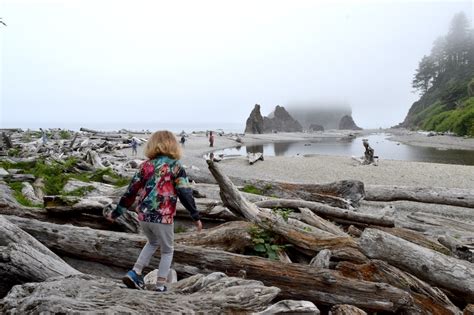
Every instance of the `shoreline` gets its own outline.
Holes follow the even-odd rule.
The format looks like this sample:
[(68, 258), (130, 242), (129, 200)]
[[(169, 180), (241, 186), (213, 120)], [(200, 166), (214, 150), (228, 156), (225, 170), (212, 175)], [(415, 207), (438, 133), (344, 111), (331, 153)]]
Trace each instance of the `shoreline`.
[[(246, 179), (262, 179), (278, 181), (310, 183), (326, 183), (346, 179), (360, 180), (367, 185), (393, 185), (474, 189), (474, 166), (407, 161), (390, 160), (380, 159), (378, 166), (370, 165), (359, 165), (349, 157), (337, 156), (314, 155), (302, 157), (282, 157), (266, 156), (264, 161), (250, 165), (245, 157), (234, 157), (222, 160), (219, 165), (228, 176)], [(205, 133), (190, 134), (184, 147), (182, 162), (189, 169), (208, 175), (207, 165), (203, 156), (214, 151), (239, 145), (227, 136), (215, 136), (215, 147), (210, 147)], [(325, 137), (343, 137), (351, 133), (356, 134), (354, 131), (336, 131), (338, 132), (312, 133), (285, 133), (254, 135), (244, 135), (242, 146), (283, 141), (302, 141), (310, 139)], [(447, 146), (446, 138), (449, 142), (452, 137), (448, 136), (426, 137), (422, 138), (407, 131), (405, 135), (399, 132), (397, 137), (405, 136), (405, 143), (415, 145), (422, 139), (426, 138), (429, 145), (443, 148)], [(462, 139), (453, 144), (458, 149), (460, 145), (467, 149), (474, 148), (474, 139)], [(392, 130), (364, 130), (357, 133), (357, 136), (378, 132), (384, 132), (391, 133)], [(131, 149), (125, 149), (126, 154), (131, 158)], [(143, 145), (139, 149), (139, 156), (143, 157), (142, 153)]]

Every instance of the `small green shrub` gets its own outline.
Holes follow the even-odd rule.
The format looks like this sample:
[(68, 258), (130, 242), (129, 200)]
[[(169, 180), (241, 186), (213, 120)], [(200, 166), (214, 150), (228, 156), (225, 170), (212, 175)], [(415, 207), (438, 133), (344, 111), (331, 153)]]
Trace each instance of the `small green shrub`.
[(40, 208), (44, 206), (41, 204), (36, 204), (27, 199), (22, 193), (21, 191), (22, 191), (23, 186), (21, 182), (12, 182), (8, 184), (10, 185), (9, 186), (13, 191), (13, 195), (17, 202), (24, 206), (31, 207), (38, 207)]
[(256, 226), (252, 226), (249, 230), (249, 234), (250, 234), (252, 238), (253, 246), (251, 254), (267, 258), (274, 260), (278, 260), (278, 252), (283, 250), (286, 248), (291, 246), (291, 244), (282, 244), (282, 239), (277, 235), (270, 231), (261, 228)]
[(259, 195), (263, 195), (263, 191), (256, 187), (252, 185), (246, 185), (240, 190), (247, 193), (250, 193)]
[(84, 196), (95, 189), (94, 186), (89, 185), (87, 186), (80, 187), (69, 192), (65, 192), (63, 191), (62, 190), (61, 195), (72, 196), (76, 196), (80, 197)]
[(287, 222), (290, 215), (290, 214), (294, 212), (294, 210), (290, 208), (273, 208), (272, 210), (277, 214), (279, 215)]
[(71, 138), (71, 133), (69, 131), (65, 130), (61, 130), (59, 133), (60, 139), (64, 139), (66, 140)]

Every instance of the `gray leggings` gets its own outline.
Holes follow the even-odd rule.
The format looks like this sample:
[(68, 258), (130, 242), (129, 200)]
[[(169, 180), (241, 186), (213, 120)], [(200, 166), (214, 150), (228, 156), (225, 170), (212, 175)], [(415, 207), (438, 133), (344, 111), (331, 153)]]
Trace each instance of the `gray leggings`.
[(143, 270), (143, 268), (149, 265), (151, 258), (160, 246), (161, 257), (159, 265), (159, 270), (158, 277), (167, 278), (173, 258), (174, 226), (173, 224), (152, 223), (140, 221), (140, 224), (144, 233), (148, 240), (141, 252), (134, 266), (134, 269)]

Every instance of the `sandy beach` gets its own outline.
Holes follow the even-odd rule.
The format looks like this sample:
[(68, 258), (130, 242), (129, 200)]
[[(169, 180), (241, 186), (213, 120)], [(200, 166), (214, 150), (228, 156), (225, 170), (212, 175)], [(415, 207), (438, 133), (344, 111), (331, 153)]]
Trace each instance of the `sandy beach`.
[[(247, 179), (259, 179), (311, 183), (324, 183), (346, 179), (360, 180), (369, 185), (373, 184), (436, 187), (461, 188), (474, 189), (474, 166), (390, 160), (380, 159), (378, 166), (368, 165), (359, 165), (349, 157), (316, 155), (307, 157), (282, 157), (266, 156), (264, 161), (250, 165), (245, 157), (239, 157), (227, 158), (218, 163), (229, 176)], [(236, 146), (237, 142), (226, 136), (216, 136), (214, 148), (210, 148), (207, 138), (204, 133), (190, 134), (184, 148), (183, 164), (189, 168), (198, 168), (203, 172), (208, 172), (203, 156), (212, 151)], [(398, 130), (392, 140), (414, 145), (420, 145), (444, 148), (452, 148), (474, 150), (474, 139), (466, 139), (458, 137), (442, 136), (429, 137), (413, 132)], [(248, 134), (243, 137), (243, 145), (267, 143), (285, 140), (295, 141), (306, 140), (322, 137), (346, 137), (352, 131), (330, 131), (322, 133), (286, 133), (254, 135)], [(372, 133), (371, 129), (357, 133), (361, 135)], [(139, 149), (139, 157), (142, 153), (143, 145)], [(126, 150), (127, 154), (131, 154), (131, 150)]]

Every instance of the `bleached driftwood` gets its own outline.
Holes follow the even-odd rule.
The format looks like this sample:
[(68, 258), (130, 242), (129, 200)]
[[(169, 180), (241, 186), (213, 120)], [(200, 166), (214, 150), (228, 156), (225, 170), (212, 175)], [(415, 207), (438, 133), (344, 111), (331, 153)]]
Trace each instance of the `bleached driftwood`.
[(321, 216), (332, 220), (336, 222), (341, 222), (345, 224), (351, 222), (356, 225), (359, 224), (374, 225), (392, 227), (394, 226), (394, 219), (383, 216), (378, 216), (356, 212), (348, 210), (329, 206), (321, 203), (303, 200), (289, 199), (270, 199), (254, 203), (259, 207), (270, 208), (306, 208)]
[(252, 165), (259, 160), (264, 161), (263, 153), (248, 153), (247, 156), (248, 160), (250, 165)]
[(0, 253), (0, 277), (2, 280), (0, 286), (0, 298), (14, 285), (32, 281), (41, 281), (54, 276), (79, 274), (80, 272), (71, 267), (50, 250), (30, 235), (15, 225), (8, 221), (6, 217), (0, 216)]
[(386, 201), (405, 200), (421, 202), (451, 205), (465, 207), (474, 208), (474, 190), (470, 189), (449, 188), (424, 187), (398, 186), (374, 185), (366, 186), (366, 200), (375, 201)]
[(429, 249), (420, 246), (379, 230), (373, 229), (365, 229), (360, 239), (361, 247), (365, 254), (372, 258), (384, 260), (392, 265), (408, 272), (431, 284), (450, 291), (459, 296), (467, 302), (474, 302), (474, 265), (468, 262), (444, 255)]
[[(280, 294), (281, 298), (292, 299), (301, 299), (329, 305), (350, 303), (364, 309), (393, 311), (411, 305), (412, 301), (408, 293), (385, 284), (362, 281), (341, 277), (339, 273), (331, 270), (321, 270), (306, 265), (296, 264), (287, 264), (262, 258), (235, 254), (219, 250), (183, 245), (177, 241), (175, 245), (174, 258), (174, 268), (182, 275), (189, 275), (193, 273), (208, 273), (218, 271), (222, 271), (231, 276), (237, 276), (244, 271), (248, 278), (262, 281), (265, 285), (278, 287), (283, 290)], [(15, 219), (15, 223), (35, 237), (51, 249), (60, 254), (87, 260), (93, 260), (108, 265), (123, 267), (133, 265), (142, 247), (146, 241), (145, 237), (140, 235), (97, 230), (72, 226), (55, 225), (51, 223), (39, 222), (34, 224), (33, 220)], [(155, 256), (151, 262), (151, 266), (158, 266), (159, 259)]]
[(309, 201), (321, 202), (332, 206), (347, 209), (357, 208), (360, 202), (365, 196), (364, 184), (360, 181), (352, 180), (345, 180), (324, 184), (307, 184), (260, 180), (242, 180), (234, 179), (240, 185), (250, 185), (255, 187), (262, 191), (265, 195), (288, 199), (303, 199)]
[(15, 287), (0, 303), (0, 313), (29, 313), (33, 310), (41, 310), (41, 313), (69, 313), (105, 313), (109, 314), (122, 313), (132, 314), (139, 313), (178, 313), (182, 314), (209, 313), (215, 314), (232, 312), (247, 313), (264, 309), (278, 293), (279, 289), (275, 287), (266, 287), (261, 282), (228, 277), (221, 273), (213, 273), (208, 276), (198, 275), (180, 281), (170, 287), (169, 293), (157, 293), (152, 291), (134, 290), (126, 289), (117, 283), (105, 278), (82, 275), (55, 278), (43, 283), (30, 283)]
[(258, 207), (254, 204), (249, 202), (244, 198), (226, 175), (222, 173), (218, 167), (213, 162), (208, 160), (209, 169), (221, 188), (221, 198), (223, 202), (231, 211), (244, 217), (248, 220), (257, 224), (265, 229), (270, 230), (280, 235), (296, 246), (315, 251), (319, 251), (323, 249), (330, 249), (336, 258), (358, 261), (363, 261), (367, 258), (361, 254), (359, 249), (354, 240), (348, 236), (338, 236), (311, 226), (294, 219), (289, 218), (286, 220), (275, 213), (268, 209)]

